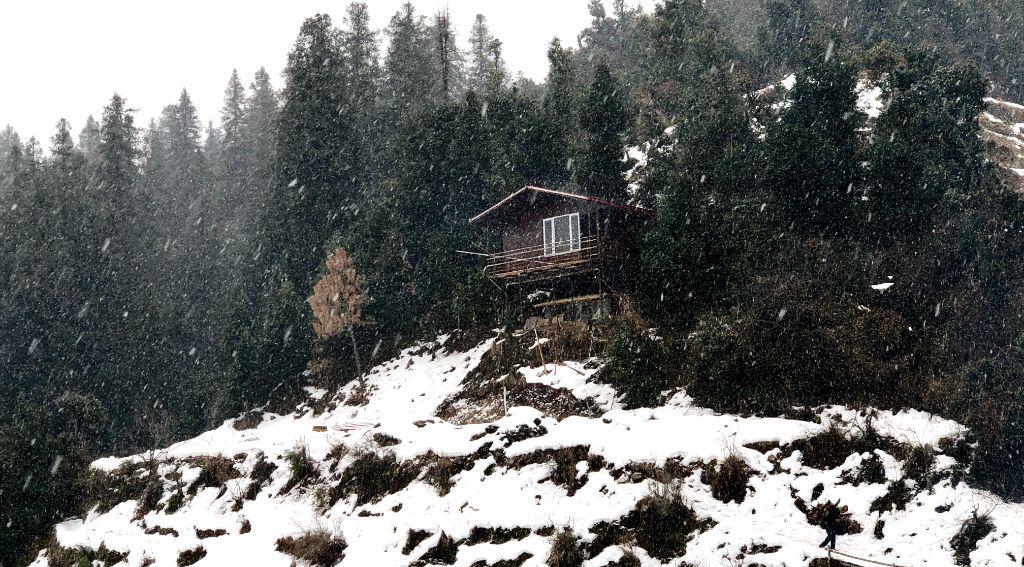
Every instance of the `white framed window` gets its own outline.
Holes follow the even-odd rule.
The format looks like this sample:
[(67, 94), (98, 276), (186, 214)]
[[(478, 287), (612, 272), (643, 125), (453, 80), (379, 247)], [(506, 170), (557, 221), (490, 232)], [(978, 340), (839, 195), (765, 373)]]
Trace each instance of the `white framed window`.
[(580, 250), (580, 213), (573, 213), (549, 218), (543, 220), (544, 244), (544, 254), (547, 256), (567, 253)]

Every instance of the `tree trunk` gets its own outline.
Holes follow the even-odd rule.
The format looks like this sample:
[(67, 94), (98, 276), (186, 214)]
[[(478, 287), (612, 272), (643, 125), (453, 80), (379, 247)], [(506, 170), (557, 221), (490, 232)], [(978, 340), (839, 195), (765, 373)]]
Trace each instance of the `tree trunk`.
[(358, 348), (353, 326), (349, 326), (348, 328), (350, 339), (351, 339), (354, 357), (357, 370), (357, 378), (362, 386), (363, 384), (363, 373), (361, 367), (360, 359), (358, 351)]

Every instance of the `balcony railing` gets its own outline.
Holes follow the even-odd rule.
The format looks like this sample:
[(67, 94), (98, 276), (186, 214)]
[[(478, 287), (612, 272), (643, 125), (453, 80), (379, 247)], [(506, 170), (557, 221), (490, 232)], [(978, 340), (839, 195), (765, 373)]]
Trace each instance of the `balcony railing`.
[(579, 239), (579, 249), (557, 254), (545, 254), (545, 246), (541, 245), (505, 251), (488, 255), (485, 273), (489, 278), (512, 280), (539, 279), (563, 276), (596, 267), (601, 254), (601, 239), (596, 236)]

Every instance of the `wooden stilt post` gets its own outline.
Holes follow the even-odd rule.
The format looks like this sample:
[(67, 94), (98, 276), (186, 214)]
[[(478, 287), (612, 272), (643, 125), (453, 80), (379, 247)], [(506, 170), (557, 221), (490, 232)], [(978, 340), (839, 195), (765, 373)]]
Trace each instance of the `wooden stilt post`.
[(540, 360), (545, 373), (549, 372), (546, 366), (546, 362), (544, 358), (542, 346), (539, 340), (539, 334), (536, 328), (534, 328), (536, 349), (537, 348)]

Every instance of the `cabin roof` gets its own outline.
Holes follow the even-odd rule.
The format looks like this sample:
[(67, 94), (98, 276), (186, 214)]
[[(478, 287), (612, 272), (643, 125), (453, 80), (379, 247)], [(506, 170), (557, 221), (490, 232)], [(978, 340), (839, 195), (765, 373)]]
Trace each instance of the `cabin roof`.
[(542, 195), (558, 198), (588, 202), (600, 206), (628, 213), (649, 217), (653, 217), (653, 211), (646, 208), (622, 204), (609, 200), (588, 195), (579, 194), (527, 185), (504, 198), (479, 214), (469, 219), (469, 223), (476, 224), (487, 220), (497, 212), (514, 203), (527, 198), (533, 198)]

